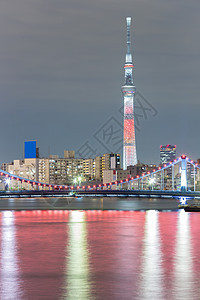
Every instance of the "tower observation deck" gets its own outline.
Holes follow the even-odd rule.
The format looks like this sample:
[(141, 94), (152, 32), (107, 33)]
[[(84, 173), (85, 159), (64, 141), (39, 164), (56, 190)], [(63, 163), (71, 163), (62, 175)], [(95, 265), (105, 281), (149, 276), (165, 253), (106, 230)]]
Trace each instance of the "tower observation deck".
[(123, 142), (123, 170), (127, 169), (127, 166), (133, 165), (137, 164), (136, 143), (135, 138), (134, 112), (134, 101), (136, 90), (134, 83), (133, 76), (133, 69), (134, 67), (130, 48), (131, 44), (130, 33), (131, 21), (131, 17), (126, 17), (127, 33), (127, 50), (125, 63), (124, 67), (125, 71), (125, 81), (122, 87), (122, 92), (124, 100), (124, 119)]

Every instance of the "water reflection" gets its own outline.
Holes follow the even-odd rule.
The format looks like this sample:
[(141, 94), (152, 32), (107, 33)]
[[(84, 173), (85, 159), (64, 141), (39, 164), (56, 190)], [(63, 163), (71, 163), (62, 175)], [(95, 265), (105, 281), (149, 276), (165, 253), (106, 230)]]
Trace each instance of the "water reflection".
[(67, 277), (67, 282), (66, 284), (67, 288), (66, 295), (66, 299), (72, 300), (77, 299), (95, 299), (91, 297), (91, 282), (89, 266), (89, 257), (87, 241), (87, 229), (85, 219), (85, 212), (77, 211), (73, 211), (70, 213), (69, 228), (69, 241), (68, 245), (67, 271), (66, 269)]
[(159, 212), (151, 210), (146, 212), (146, 217), (144, 239), (144, 245), (142, 258), (141, 277), (141, 285), (140, 289), (141, 293), (140, 299), (164, 299), (163, 294), (163, 276), (162, 263), (161, 242), (159, 230)]
[(185, 212), (184, 210), (180, 210), (178, 218), (178, 224), (176, 240), (176, 244), (174, 262), (174, 295), (175, 299), (191, 299), (191, 291), (193, 291), (193, 272), (191, 247), (190, 230), (190, 214)]
[(53, 299), (107, 299), (111, 300), (132, 299), (199, 299), (200, 273), (200, 264), (199, 259), (200, 255), (199, 228), (200, 222), (199, 213), (169, 212), (148, 211), (144, 212), (94, 211), (23, 211), (21, 212), (2, 212), (0, 216), (1, 220), (0, 234), (1, 242), (0, 263), (1, 271), (0, 299), (6, 300), (19, 299)]
[(2, 233), (1, 256), (1, 279), (0, 300), (14, 300), (18, 299), (18, 300), (22, 298), (21, 289), (20, 291), (19, 273), (17, 257), (16, 236), (16, 232), (14, 220), (14, 213), (10, 211), (6, 211), (2, 213)]

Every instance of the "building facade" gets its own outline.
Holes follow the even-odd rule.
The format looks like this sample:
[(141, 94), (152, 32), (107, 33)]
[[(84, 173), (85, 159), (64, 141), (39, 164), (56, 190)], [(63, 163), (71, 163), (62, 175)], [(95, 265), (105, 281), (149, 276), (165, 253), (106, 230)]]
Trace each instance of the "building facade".
[(120, 154), (107, 153), (102, 156), (99, 156), (94, 159), (90, 158), (86, 159), (80, 158), (75, 158), (74, 151), (65, 151), (64, 154), (65, 158), (61, 158), (57, 155), (51, 155), (47, 158), (32, 158), (21, 160), (15, 160), (9, 164), (2, 164), (2, 168), (6, 171), (12, 174), (35, 181), (41, 182), (54, 185), (81, 185), (81, 182), (95, 181), (102, 182), (103, 180), (103, 174), (104, 170), (109, 170), (112, 165), (113, 170), (119, 168), (120, 164)]
[(151, 164), (149, 165), (138, 162), (135, 166), (129, 166), (128, 165), (127, 170), (130, 170), (130, 174), (132, 178), (133, 177), (138, 176), (136, 175), (142, 176), (143, 173), (146, 173), (150, 171), (150, 172), (154, 170), (157, 166), (155, 164)]
[[(38, 181), (39, 177), (38, 178), (38, 173), (39, 159), (37, 158), (28, 158), (30, 159), (19, 160), (15, 160), (10, 164), (8, 164), (8, 169), (7, 171), (12, 174), (25, 178), (35, 181)], [(20, 183), (14, 180), (13, 182), (12, 180), (12, 187), (14, 188), (18, 188)], [(24, 183), (23, 185), (26, 190), (26, 188), (28, 189), (29, 188), (28, 184), (26, 184)]]
[(91, 158), (87, 158), (89, 159), (83, 159), (83, 173), (86, 181), (90, 180), (95, 179), (95, 159)]
[(162, 165), (168, 163), (173, 160), (176, 159), (176, 145), (169, 145), (170, 144), (163, 146), (162, 144), (160, 147), (160, 164)]
[(95, 179), (98, 180), (102, 181), (103, 179), (103, 174), (105, 170), (109, 170), (114, 169), (112, 170), (119, 169), (120, 169), (121, 163), (121, 158), (120, 154), (108, 153), (107, 153), (102, 156), (99, 156), (95, 158)]
[(59, 184), (64, 185), (73, 185), (73, 184), (76, 180), (76, 178), (84, 176), (83, 169), (83, 159), (69, 158), (60, 158), (56, 159), (49, 159), (49, 183), (59, 185)]
[[(123, 180), (130, 177), (130, 170), (104, 170), (103, 175), (103, 183), (108, 183), (116, 181), (116, 180), (119, 181)], [(116, 188), (115, 186), (114, 188)]]

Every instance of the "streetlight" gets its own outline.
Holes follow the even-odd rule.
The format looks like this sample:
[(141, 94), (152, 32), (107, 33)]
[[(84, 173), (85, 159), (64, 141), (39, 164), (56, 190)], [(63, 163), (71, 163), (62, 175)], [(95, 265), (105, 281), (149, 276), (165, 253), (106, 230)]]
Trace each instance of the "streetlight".
[(77, 177), (79, 184), (80, 187), (82, 178), (81, 176), (78, 176), (78, 179)]
[(11, 181), (8, 177), (6, 180), (5, 178), (5, 189), (8, 190), (9, 188), (9, 186)]
[(75, 188), (77, 185), (77, 183), (79, 187), (81, 185), (82, 177), (83, 176), (79, 176), (75, 178), (74, 177), (73, 181)]
[(73, 178), (75, 179), (73, 180), (75, 187), (77, 183), (77, 178)]
[(149, 180), (149, 184), (150, 184), (152, 190), (153, 190), (153, 186), (155, 182), (155, 180), (152, 176)]

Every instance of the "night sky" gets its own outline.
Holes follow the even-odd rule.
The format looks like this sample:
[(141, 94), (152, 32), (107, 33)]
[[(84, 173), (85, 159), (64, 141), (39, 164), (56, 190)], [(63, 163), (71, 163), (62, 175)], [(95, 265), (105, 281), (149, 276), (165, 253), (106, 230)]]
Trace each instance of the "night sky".
[(89, 145), (91, 152), (98, 154), (120, 149), (121, 124), (122, 120), (121, 108), (123, 103), (121, 86), (124, 82), (124, 66), (126, 49), (126, 28), (125, 17), (130, 16), (134, 19), (131, 29), (132, 46), (135, 68), (135, 83), (138, 93), (137, 106), (143, 105), (137, 108), (137, 124), (136, 137), (138, 160), (147, 163), (159, 163), (159, 145), (176, 144), (178, 154), (184, 153), (195, 159), (200, 158), (200, 140), (199, 136), (200, 120), (200, 103), (199, 99), (200, 77), (200, 40), (199, 36), (200, 20), (200, 0), (122, 0), (16, 0), (0, 0), (0, 91), (1, 107), (0, 111), (1, 131), (0, 163), (23, 158), (23, 141), (36, 139), (40, 148), (40, 155), (56, 154), (63, 156), (64, 149), (74, 150), (86, 154), (84, 147)]

